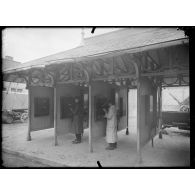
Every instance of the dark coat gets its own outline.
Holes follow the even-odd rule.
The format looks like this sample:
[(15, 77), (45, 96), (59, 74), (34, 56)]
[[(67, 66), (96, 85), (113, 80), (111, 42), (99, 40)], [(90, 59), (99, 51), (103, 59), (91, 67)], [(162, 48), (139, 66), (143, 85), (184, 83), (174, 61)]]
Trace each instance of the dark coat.
[(72, 127), (75, 134), (79, 134), (83, 133), (83, 110), (80, 104), (78, 103), (76, 103), (74, 109), (72, 111), (73, 114)]

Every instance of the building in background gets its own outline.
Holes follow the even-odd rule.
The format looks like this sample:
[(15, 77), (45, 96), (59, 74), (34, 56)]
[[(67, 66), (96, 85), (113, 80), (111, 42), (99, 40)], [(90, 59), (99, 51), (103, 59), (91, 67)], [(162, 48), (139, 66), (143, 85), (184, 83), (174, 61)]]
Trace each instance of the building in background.
[(3, 68), (2, 66), (3, 71), (10, 70), (8, 69), (18, 68), (21, 64), (21, 62), (15, 61), (13, 57), (11, 56), (5, 56), (5, 58), (3, 58)]
[[(4, 81), (3, 83), (2, 98), (2, 117), (4, 122), (11, 123), (16, 119), (18, 119), (22, 121), (22, 122), (26, 121), (27, 117), (28, 101), (28, 91), (26, 88), (26, 84), (24, 83), (8, 82)], [(2, 66), (3, 71), (4, 71), (15, 68), (17, 69), (21, 64), (20, 62), (14, 61), (13, 57), (9, 56), (6, 56), (3, 60), (3, 68)]]

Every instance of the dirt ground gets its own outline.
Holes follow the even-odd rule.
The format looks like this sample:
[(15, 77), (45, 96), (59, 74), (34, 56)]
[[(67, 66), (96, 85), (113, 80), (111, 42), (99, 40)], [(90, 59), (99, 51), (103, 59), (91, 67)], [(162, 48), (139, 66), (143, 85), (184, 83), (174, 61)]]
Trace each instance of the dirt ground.
[(15, 168), (22, 167), (49, 167), (48, 165), (38, 162), (34, 160), (22, 157), (21, 157), (17, 155), (12, 154), (3, 152), (2, 156), (3, 160), (3, 167), (11, 167), (9, 168), (14, 167)]
[[(84, 133), (83, 140), (81, 144), (74, 145), (70, 142), (74, 139), (74, 135), (70, 134), (63, 135), (58, 138), (59, 142), (59, 146), (54, 146), (54, 130), (52, 129), (42, 130), (31, 133), (32, 141), (26, 141), (28, 123), (16, 123), (14, 124), (3, 124), (2, 128), (3, 144), (3, 149), (17, 152), (28, 155), (32, 157), (43, 159), (57, 163), (63, 166), (84, 167), (98, 167), (97, 162), (98, 160), (103, 167), (151, 167), (176, 167), (180, 166), (185, 167), (190, 166), (190, 135), (189, 131), (179, 131), (175, 128), (167, 129), (168, 135), (163, 135), (163, 139), (159, 139), (158, 135), (154, 139), (154, 147), (152, 147), (150, 142), (142, 149), (142, 164), (137, 164), (136, 147), (136, 136), (132, 134), (126, 135), (124, 130), (118, 133), (118, 147), (116, 150), (110, 151), (105, 150), (106, 145), (105, 138), (101, 138), (97, 140), (93, 140), (93, 153), (89, 153), (88, 136), (87, 129)], [(5, 166), (10, 167), (9, 162)], [(16, 164), (17, 166), (17, 159), (15, 159)], [(4, 156), (4, 161), (6, 160)]]

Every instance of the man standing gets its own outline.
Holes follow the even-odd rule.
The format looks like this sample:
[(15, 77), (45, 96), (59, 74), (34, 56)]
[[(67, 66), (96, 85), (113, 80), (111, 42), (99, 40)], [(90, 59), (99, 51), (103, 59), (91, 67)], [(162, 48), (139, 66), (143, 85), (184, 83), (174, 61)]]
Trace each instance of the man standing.
[(117, 145), (117, 122), (116, 109), (115, 105), (112, 104), (110, 100), (108, 104), (109, 105), (108, 112), (104, 108), (105, 116), (107, 119), (106, 136), (106, 140), (108, 144), (108, 147), (106, 147), (106, 150), (111, 150), (116, 149)]
[(73, 108), (74, 109), (71, 109), (73, 115), (72, 126), (73, 130), (75, 134), (76, 138), (72, 143), (75, 144), (81, 143), (81, 136), (83, 133), (83, 111), (82, 106), (79, 100), (79, 98), (75, 98), (75, 104)]

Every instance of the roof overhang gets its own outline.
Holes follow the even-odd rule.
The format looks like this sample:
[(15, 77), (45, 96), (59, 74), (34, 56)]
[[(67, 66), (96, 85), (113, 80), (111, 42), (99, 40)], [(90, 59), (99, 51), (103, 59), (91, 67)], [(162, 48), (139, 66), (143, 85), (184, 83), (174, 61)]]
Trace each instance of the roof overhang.
[(153, 50), (161, 48), (169, 47), (178, 45), (182, 45), (190, 43), (188, 38), (181, 38), (183, 39), (172, 40), (170, 41), (157, 43), (143, 46), (139, 47), (126, 49), (110, 51), (108, 52), (99, 53), (91, 55), (76, 57), (72, 58), (56, 59), (49, 61), (45, 62), (44, 64), (27, 66), (27, 67), (16, 68), (14, 69), (10, 69), (3, 71), (4, 74), (8, 74), (12, 73), (21, 72), (27, 71), (34, 68), (42, 68), (49, 67), (49, 66), (62, 64), (71, 63), (82, 61), (91, 60), (102, 57), (110, 57), (120, 55), (127, 53), (138, 53), (143, 52), (149, 50)]

